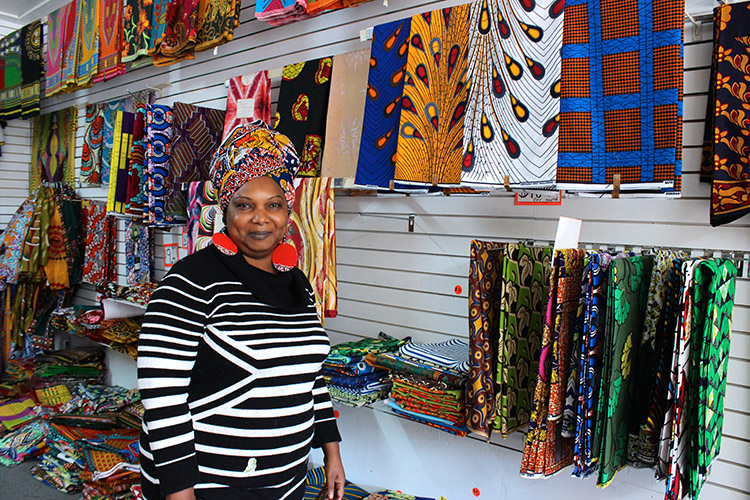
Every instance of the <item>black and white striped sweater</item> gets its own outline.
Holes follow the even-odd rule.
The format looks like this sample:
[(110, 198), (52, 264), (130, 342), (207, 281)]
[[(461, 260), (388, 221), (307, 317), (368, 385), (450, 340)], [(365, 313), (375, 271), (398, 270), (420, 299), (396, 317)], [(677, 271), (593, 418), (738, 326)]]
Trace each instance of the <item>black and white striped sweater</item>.
[[(193, 486), (208, 499), (220, 491), (243, 489), (273, 491), (269, 498), (293, 498), (304, 480), (310, 447), (340, 440), (330, 400), (320, 369), (329, 349), (329, 341), (317, 317), (313, 292), (304, 274), (296, 268), (288, 273), (270, 274), (248, 265), (241, 256), (227, 257), (211, 246), (178, 262), (162, 281), (149, 303), (139, 341), (138, 358), (138, 383), (145, 409), (141, 439), (142, 484), (145, 498), (154, 499)], [(269, 497), (258, 492), (257, 498)]]

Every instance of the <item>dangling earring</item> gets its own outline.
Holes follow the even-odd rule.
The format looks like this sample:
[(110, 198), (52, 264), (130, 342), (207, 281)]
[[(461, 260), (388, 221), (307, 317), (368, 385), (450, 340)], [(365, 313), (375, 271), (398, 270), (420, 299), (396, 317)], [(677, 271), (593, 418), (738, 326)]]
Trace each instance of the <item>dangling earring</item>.
[(298, 257), (295, 248), (290, 244), (286, 242), (286, 236), (284, 236), (283, 241), (274, 249), (272, 256), (272, 261), (274, 268), (281, 272), (288, 272), (296, 266)]
[(217, 249), (226, 255), (231, 256), (235, 256), (238, 252), (238, 248), (235, 242), (231, 239), (227, 233), (226, 226), (219, 232), (214, 234), (212, 238), (213, 242)]

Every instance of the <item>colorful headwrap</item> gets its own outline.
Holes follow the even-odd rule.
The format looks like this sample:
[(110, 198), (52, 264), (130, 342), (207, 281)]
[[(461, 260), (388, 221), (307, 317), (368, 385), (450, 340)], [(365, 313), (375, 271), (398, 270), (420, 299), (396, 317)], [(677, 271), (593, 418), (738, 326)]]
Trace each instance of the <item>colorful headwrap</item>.
[(248, 124), (244, 124), (234, 129), (214, 154), (210, 168), (212, 182), (219, 195), (219, 203), (224, 214), (230, 201), (236, 191), (247, 182), (261, 176), (269, 176), (284, 190), (290, 213), (295, 197), (294, 179), (299, 168), (299, 158), (295, 149), (288, 137), (271, 129), (263, 121), (258, 120)]

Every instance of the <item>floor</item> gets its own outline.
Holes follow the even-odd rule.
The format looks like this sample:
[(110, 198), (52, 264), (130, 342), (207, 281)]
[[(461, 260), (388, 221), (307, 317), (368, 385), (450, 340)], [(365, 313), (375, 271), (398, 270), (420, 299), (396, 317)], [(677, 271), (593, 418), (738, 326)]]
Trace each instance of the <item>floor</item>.
[(0, 500), (74, 500), (81, 498), (81, 494), (71, 495), (66, 494), (52, 488), (44, 484), (33, 477), (30, 472), (31, 467), (36, 464), (36, 461), (27, 461), (15, 467), (5, 467), (0, 464)]

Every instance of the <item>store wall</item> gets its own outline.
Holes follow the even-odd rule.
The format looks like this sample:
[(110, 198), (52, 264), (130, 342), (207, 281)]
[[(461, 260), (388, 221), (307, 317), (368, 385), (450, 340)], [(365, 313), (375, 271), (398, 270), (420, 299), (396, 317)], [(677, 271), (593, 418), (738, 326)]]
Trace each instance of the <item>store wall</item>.
[[(560, 207), (516, 207), (510, 194), (487, 197), (351, 197), (336, 193), (339, 294), (339, 316), (325, 321), (333, 343), (385, 332), (426, 342), (467, 336), (468, 252), (471, 239), (552, 241), (559, 215), (584, 219), (581, 240), (585, 246), (686, 248), (698, 255), (726, 250), (745, 260), (743, 279), (738, 279), (722, 450), (702, 499), (732, 500), (750, 496), (750, 261), (750, 218), (714, 229), (708, 224), (709, 186), (697, 183), (711, 52), (710, 25), (703, 25), (699, 41), (688, 24), (685, 52), (684, 196), (677, 200), (588, 199), (566, 198)], [(480, 499), (515, 499), (524, 496), (591, 499), (598, 498), (638, 499), (663, 497), (663, 484), (651, 480), (651, 471), (624, 470), (603, 493), (590, 481), (569, 479), (567, 472), (543, 482), (518, 478), (523, 435), (518, 432), (504, 441), (494, 437), (491, 444), (454, 436), (374, 410), (340, 408), (344, 460), (350, 480), (372, 487), (386, 486), (417, 494), (457, 500), (475, 498), (472, 488), (478, 488)], [(157, 102), (168, 104), (178, 101), (224, 109), (226, 79), (240, 74), (368, 47), (358, 38), (361, 29), (428, 10), (454, 5), (461, 1), (391, 0), (388, 9), (379, 1), (276, 29), (254, 19), (254, 1), (245, 0), (236, 40), (213, 51), (196, 54), (196, 59), (166, 68), (147, 67), (79, 92), (43, 101), (44, 112), (72, 105), (81, 106), (76, 165), (80, 164), (85, 104), (119, 98), (147, 87), (159, 88)], [(9, 124), (19, 129), (16, 171), (10, 168), (11, 157), (0, 157), (0, 218), (1, 228), (26, 194), (29, 155), (27, 122), (16, 120)], [(109, 353), (112, 382), (131, 387), (135, 384), (135, 364), (120, 353)], [(694, 14), (708, 12), (712, 7), (710, 0), (689, 0), (687, 9)], [(79, 188), (85, 198), (106, 199), (105, 188)], [(164, 241), (177, 239), (179, 235), (159, 230), (156, 236), (158, 258)], [(77, 300), (94, 301), (95, 293), (91, 287), (82, 287)], [(119, 239), (120, 282), (124, 283), (124, 244)], [(5, 198), (7, 180), (22, 184)], [(163, 258), (157, 259), (157, 278), (164, 274)], [(408, 216), (415, 215), (414, 233), (408, 232)], [(278, 78), (273, 91), (274, 102), (278, 94)]]

